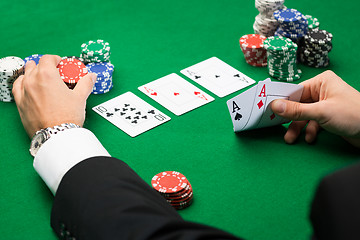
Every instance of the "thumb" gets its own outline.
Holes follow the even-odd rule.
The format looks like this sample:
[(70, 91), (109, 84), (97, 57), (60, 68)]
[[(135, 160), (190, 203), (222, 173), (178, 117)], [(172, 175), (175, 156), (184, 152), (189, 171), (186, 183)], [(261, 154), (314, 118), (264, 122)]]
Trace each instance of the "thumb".
[(287, 100), (283, 100), (277, 99), (278, 100), (274, 100), (271, 104), (271, 108), (275, 114), (290, 120), (312, 120), (319, 121), (321, 112), (320, 113), (319, 109), (322, 109), (318, 107), (319, 102), (313, 103), (301, 103)]
[(94, 73), (88, 73), (88, 74), (81, 78), (77, 83), (74, 89), (77, 95), (80, 95), (86, 99), (90, 94), (92, 91), (92, 89), (97, 78), (97, 75)]

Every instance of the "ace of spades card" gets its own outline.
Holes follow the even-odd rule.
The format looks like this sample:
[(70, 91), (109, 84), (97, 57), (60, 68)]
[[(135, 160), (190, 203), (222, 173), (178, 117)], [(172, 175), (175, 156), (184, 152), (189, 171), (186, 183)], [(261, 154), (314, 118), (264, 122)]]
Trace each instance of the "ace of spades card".
[(92, 109), (113, 124), (125, 132), (132, 137), (134, 137), (142, 133), (166, 122), (172, 119), (141, 99), (131, 92), (128, 92), (121, 95), (99, 105), (92, 108)]
[(260, 81), (257, 85), (235, 97), (227, 101), (227, 104), (232, 120), (235, 132), (278, 125), (287, 122), (287, 120), (276, 115), (272, 111), (270, 107), (271, 102), (276, 99), (284, 99), (292, 101), (299, 101), (301, 97), (303, 89), (303, 86), (294, 84), (278, 82), (272, 82), (269, 78), (264, 81)]

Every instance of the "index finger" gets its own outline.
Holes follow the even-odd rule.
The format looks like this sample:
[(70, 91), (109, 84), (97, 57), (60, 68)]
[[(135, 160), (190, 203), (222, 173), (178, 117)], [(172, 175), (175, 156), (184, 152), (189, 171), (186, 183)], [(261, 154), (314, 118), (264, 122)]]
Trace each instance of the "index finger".
[(329, 77), (329, 73), (330, 72), (326, 71), (322, 73), (317, 75), (316, 76), (301, 83), (299, 84), (304, 86), (303, 92), (301, 97), (300, 102), (309, 103), (314, 102), (318, 102), (320, 98), (321, 88), (324, 83), (324, 81), (328, 79)]

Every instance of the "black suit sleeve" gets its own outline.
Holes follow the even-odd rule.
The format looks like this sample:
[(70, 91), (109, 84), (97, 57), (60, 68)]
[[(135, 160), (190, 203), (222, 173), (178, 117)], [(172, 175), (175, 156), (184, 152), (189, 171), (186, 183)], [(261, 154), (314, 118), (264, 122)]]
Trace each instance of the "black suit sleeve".
[(92, 239), (96, 240), (129, 239), (182, 239), (186, 240), (197, 239), (237, 239), (236, 237), (220, 230), (203, 225), (184, 221), (176, 211), (167, 203), (163, 197), (154, 190), (146, 183), (126, 164), (118, 159), (107, 157), (94, 157), (81, 162), (68, 171), (63, 178), (60, 184), (55, 197), (51, 217), (51, 226), (59, 237), (65, 239)]
[(338, 171), (324, 178), (319, 185), (314, 198), (310, 217), (312, 222), (315, 238), (319, 240), (360, 240), (360, 164), (358, 164)]

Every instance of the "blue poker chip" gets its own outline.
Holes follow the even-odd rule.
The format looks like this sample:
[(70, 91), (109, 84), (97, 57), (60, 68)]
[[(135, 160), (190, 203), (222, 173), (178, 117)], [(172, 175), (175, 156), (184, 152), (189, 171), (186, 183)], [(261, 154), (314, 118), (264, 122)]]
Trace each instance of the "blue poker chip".
[(41, 54), (34, 54), (32, 55), (25, 58), (24, 57), (25, 66), (27, 62), (32, 60), (33, 61), (37, 64), (36, 65), (38, 64), (40, 59), (43, 55)]
[(301, 19), (303, 15), (297, 10), (295, 9), (282, 9), (274, 12), (274, 17), (277, 21), (286, 23), (290, 23), (299, 22)]
[(98, 76), (107, 78), (112, 76), (114, 69), (114, 65), (108, 62), (103, 62), (99, 63), (90, 63), (86, 65), (88, 72), (92, 73), (96, 73)]

